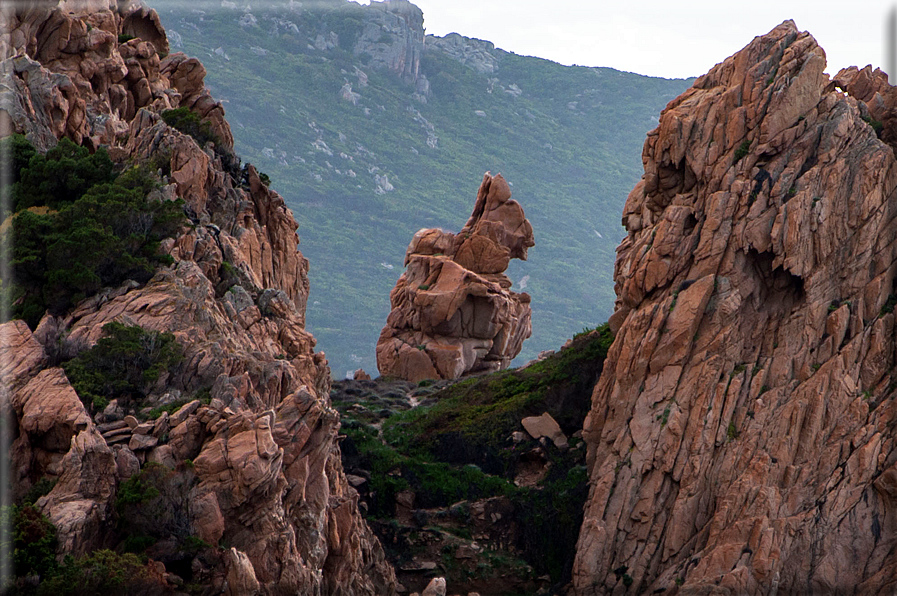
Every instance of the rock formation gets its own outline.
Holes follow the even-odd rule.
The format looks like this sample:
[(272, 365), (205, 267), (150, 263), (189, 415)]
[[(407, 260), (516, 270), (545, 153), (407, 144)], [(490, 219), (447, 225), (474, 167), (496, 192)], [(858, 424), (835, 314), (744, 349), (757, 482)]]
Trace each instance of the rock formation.
[(365, 12), (366, 21), (361, 34), (354, 45), (353, 53), (370, 55), (370, 65), (375, 68), (386, 68), (411, 83), (417, 83), (422, 76), (420, 72), (420, 62), (424, 47), (425, 36), (421, 9), (407, 0), (384, 0), (370, 3), (370, 10)]
[(531, 315), (529, 294), (510, 292), (511, 282), (504, 273), (511, 258), (526, 259), (528, 248), (534, 245), (532, 228), (520, 205), (511, 198), (510, 188), (501, 175), (492, 176), (487, 172), (479, 189), (473, 213), (458, 235), (438, 229), (422, 229), (415, 234), (406, 252), (405, 271), (390, 294), (392, 310), (377, 343), (377, 362), (380, 373), (416, 382), (425, 379), (454, 379), (468, 373), (504, 369), (520, 351), (523, 341), (531, 335)]
[(636, 593), (739, 594), (886, 594), (897, 588), (897, 464), (894, 284), (897, 271), (897, 160), (866, 120), (881, 107), (893, 109), (893, 91), (881, 77), (865, 71), (841, 72), (833, 82), (824, 72), (826, 56), (813, 37), (788, 20), (715, 67), (667, 107), (644, 145), (645, 174), (628, 197), (622, 218), (628, 234), (619, 247), (615, 270), (617, 301), (611, 325), (616, 335), (584, 426), (591, 486), (574, 569), (575, 591), (579, 595)]
[(499, 69), (499, 59), (496, 54), (494, 44), (488, 41), (465, 37), (456, 33), (450, 33), (442, 37), (431, 35), (426, 35), (426, 43), (428, 47), (438, 49), (457, 61), (481, 74), (493, 74)]
[(833, 80), (837, 86), (851, 96), (865, 104), (869, 114), (864, 114), (865, 118), (873, 127), (883, 141), (894, 147), (897, 143), (897, 88), (888, 84), (888, 75), (879, 69), (873, 70), (870, 64), (862, 69), (851, 67), (843, 69), (836, 74)]
[[(164, 175), (156, 200), (184, 199), (187, 218), (179, 233), (161, 244), (174, 261), (143, 285), (133, 282), (103, 290), (60, 316), (45, 315), (33, 334), (21, 320), (0, 326), (0, 370), (4, 383), (1, 406), (15, 421), (11, 450), (13, 494), (19, 497), (41, 478), (56, 480), (55, 487), (36, 504), (58, 529), (60, 553), (82, 554), (112, 545), (115, 497), (121, 482), (137, 473), (144, 462), (155, 462), (186, 479), (183, 492), (184, 523), (177, 532), (204, 540), (218, 562), (193, 560), (194, 581), (207, 583), (227, 594), (393, 594), (396, 580), (378, 542), (359, 515), (356, 492), (345, 482), (337, 439), (340, 419), (329, 403), (330, 372), (324, 354), (312, 351), (316, 340), (304, 329), (308, 263), (298, 250), (297, 224), (282, 197), (267, 188), (251, 165), (240, 169), (223, 109), (204, 89), (202, 64), (181, 54), (167, 55), (168, 43), (154, 11), (125, 1), (97, 0), (90, 2), (17, 2), (14, 11), (2, 11), (0, 55), (9, 78), (3, 122), (44, 151), (63, 136), (92, 148), (106, 146), (114, 161), (152, 162)], [(53, 356), (63, 345), (78, 352), (94, 344), (111, 320), (174, 334), (186, 357), (146, 400), (156, 406), (181, 398), (186, 405), (141, 422), (114, 402), (92, 419)], [(218, 143), (204, 146), (165, 123), (162, 111), (185, 106), (208, 123)], [(147, 554), (165, 562), (164, 540)], [(205, 391), (205, 401), (183, 399)]]

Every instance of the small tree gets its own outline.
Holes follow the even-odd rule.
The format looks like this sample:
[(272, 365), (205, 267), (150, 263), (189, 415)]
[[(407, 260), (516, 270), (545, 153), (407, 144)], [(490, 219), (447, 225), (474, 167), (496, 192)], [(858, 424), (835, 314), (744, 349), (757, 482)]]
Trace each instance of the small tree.
[[(14, 178), (18, 180), (12, 189), (14, 211), (36, 206), (47, 206), (56, 209), (67, 203), (72, 203), (78, 199), (94, 185), (110, 182), (115, 179), (114, 166), (105, 149), (101, 148), (91, 155), (87, 148), (79, 146), (67, 138), (62, 138), (56, 146), (44, 155), (35, 152), (30, 157), (26, 165), (14, 173)], [(19, 165), (22, 157), (28, 153), (19, 140), (14, 142), (14, 147), (19, 154), (13, 165)]]
[(146, 330), (138, 326), (130, 326), (117, 322), (110, 322), (103, 327), (104, 336), (94, 346), (63, 365), (64, 369), (81, 400), (97, 409), (104, 407), (111, 398), (122, 397), (141, 399), (146, 396), (163, 372), (168, 372), (183, 360), (183, 350), (172, 334)]

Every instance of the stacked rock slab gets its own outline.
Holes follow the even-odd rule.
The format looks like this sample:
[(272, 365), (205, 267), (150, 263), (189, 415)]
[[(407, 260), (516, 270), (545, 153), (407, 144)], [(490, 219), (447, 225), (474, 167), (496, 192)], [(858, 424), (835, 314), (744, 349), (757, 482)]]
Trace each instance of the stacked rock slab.
[[(99, 292), (60, 316), (45, 315), (33, 333), (21, 320), (0, 325), (0, 406), (5, 420), (15, 420), (10, 454), (13, 496), (18, 499), (43, 477), (57, 482), (36, 504), (57, 528), (60, 554), (80, 555), (113, 545), (115, 496), (121, 482), (137, 473), (144, 462), (155, 462), (189, 478), (184, 494), (182, 534), (201, 538), (215, 549), (219, 563), (210, 567), (195, 558), (194, 578), (216, 594), (392, 594), (396, 581), (380, 545), (359, 514), (356, 495), (343, 474), (338, 443), (339, 416), (329, 403), (330, 370), (304, 325), (308, 263), (298, 250), (297, 224), (281, 196), (265, 187), (252, 165), (239, 170), (223, 109), (204, 88), (202, 64), (181, 54), (168, 55), (168, 44), (155, 11), (125, 1), (94, 0), (73, 2), (18, 2), (0, 12), (0, 65), (8, 76), (0, 122), (45, 151), (64, 136), (92, 148), (105, 145), (114, 161), (152, 163), (167, 175), (150, 200), (184, 199), (185, 226), (161, 247), (174, 260), (144, 285), (131, 282)], [(178, 395), (189, 404), (146, 422), (126, 415), (114, 404), (92, 419), (57, 363), (60, 346), (75, 350), (90, 348), (111, 320), (173, 334), (184, 349), (185, 360), (162, 378), (146, 400)], [(204, 146), (164, 123), (162, 111), (185, 106), (208, 123), (220, 143)], [(186, 399), (207, 391), (208, 404)], [(148, 557), (163, 561), (165, 552), (149, 550)]]
[(616, 335), (584, 425), (591, 486), (573, 570), (577, 595), (638, 593), (693, 594), (891, 594), (897, 586), (897, 413), (893, 303), (897, 268), (897, 166), (893, 151), (864, 120), (869, 107), (839, 90), (824, 72), (825, 54), (812, 37), (788, 20), (712, 69), (666, 108), (644, 146), (645, 175), (628, 197), (622, 220), (629, 233), (619, 247), (615, 270), (617, 305), (610, 324)]
[(464, 228), (457, 234), (437, 229), (423, 229), (416, 233), (406, 252), (405, 271), (390, 294), (392, 310), (377, 343), (377, 361), (380, 374), (417, 382), (424, 379), (454, 379), (468, 373), (504, 369), (520, 351), (523, 341), (531, 335), (530, 298), (528, 294), (511, 292), (511, 280), (504, 273), (511, 258), (526, 259), (528, 248), (534, 245), (532, 227), (519, 204), (512, 199), (509, 185), (500, 174), (493, 177), (487, 172), (479, 189), (473, 212)]

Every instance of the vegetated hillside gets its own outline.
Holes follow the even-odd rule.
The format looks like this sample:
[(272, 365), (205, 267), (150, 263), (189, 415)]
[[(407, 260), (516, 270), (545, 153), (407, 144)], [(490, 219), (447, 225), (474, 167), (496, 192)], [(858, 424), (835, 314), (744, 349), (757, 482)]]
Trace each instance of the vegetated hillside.
[(171, 36), (172, 49), (201, 58), (209, 72), (205, 82), (224, 103), (233, 126), (236, 150), (269, 174), (301, 225), (302, 251), (311, 261), (308, 323), (338, 376), (359, 366), (374, 371), (374, 346), (389, 311), (389, 292), (400, 274), (406, 247), (414, 232), (423, 227), (460, 228), (482, 172), (503, 173), (532, 222), (537, 240), (528, 262), (514, 264), (508, 272), (517, 289), (533, 296), (533, 337), (525, 344), (518, 363), (559, 345), (576, 332), (609, 316), (613, 302), (612, 267), (616, 245), (623, 235), (619, 215), (627, 193), (641, 175), (641, 147), (661, 108), (688, 86), (689, 81), (657, 79), (603, 68), (567, 67), (494, 49), (490, 43), (456, 36), (424, 38), (419, 9), (405, 2), (376, 3), (369, 7), (333, 0), (314, 4), (270, 2), (250, 9), (225, 2), (202, 11), (191, 5), (153, 2)]
[[(574, 552), (588, 490), (584, 444), (579, 435), (590, 404), (590, 397), (613, 337), (607, 325), (577, 335), (564, 349), (526, 367), (474, 377), (453, 383), (447, 381), (412, 383), (381, 378), (376, 381), (335, 381), (330, 396), (342, 419), (344, 465), (350, 482), (357, 487), (368, 522), (380, 538), (401, 583), (412, 592), (422, 589), (431, 575), (445, 576), (450, 594), (475, 592), (488, 596), (503, 594), (534, 594), (541, 588), (558, 589), (570, 581)], [(532, 438), (521, 423), (524, 418), (548, 414), (566, 436)]]

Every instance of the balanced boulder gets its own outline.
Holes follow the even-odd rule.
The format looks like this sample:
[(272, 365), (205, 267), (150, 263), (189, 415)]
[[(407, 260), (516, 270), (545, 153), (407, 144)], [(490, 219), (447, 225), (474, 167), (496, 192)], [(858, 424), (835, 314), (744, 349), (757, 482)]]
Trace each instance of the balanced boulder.
[(407, 250), (405, 260), (406, 270), (390, 294), (392, 310), (377, 344), (377, 362), (381, 374), (417, 382), (424, 379), (453, 379), (472, 372), (500, 370), (507, 367), (521, 349), (523, 341), (531, 335), (531, 315), (529, 294), (511, 292), (511, 281), (504, 273), (511, 258), (526, 259), (528, 248), (534, 245), (532, 227), (519, 204), (511, 198), (509, 185), (500, 174), (493, 177), (487, 172), (479, 189), (474, 210), (464, 228), (457, 234), (437, 229), (423, 229), (416, 233)]

